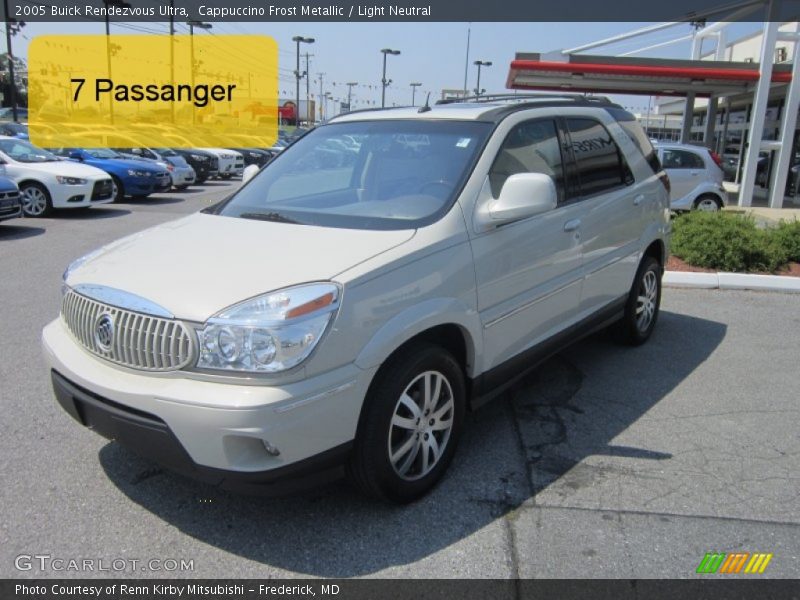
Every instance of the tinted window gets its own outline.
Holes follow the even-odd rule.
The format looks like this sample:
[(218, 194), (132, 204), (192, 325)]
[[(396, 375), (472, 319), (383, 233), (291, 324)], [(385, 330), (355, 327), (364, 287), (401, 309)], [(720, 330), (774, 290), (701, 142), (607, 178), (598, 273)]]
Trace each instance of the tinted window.
[(701, 157), (692, 152), (688, 151), (673, 149), (663, 149), (663, 167), (667, 169), (704, 169), (705, 165)]
[(630, 113), (622, 109), (608, 109), (608, 111), (616, 120), (634, 144), (644, 156), (654, 173), (660, 172), (662, 168), (656, 152), (645, 132), (634, 116)]
[(588, 196), (614, 189), (632, 182), (629, 170), (626, 165), (619, 149), (607, 129), (599, 122), (592, 119), (572, 118), (567, 120), (567, 125), (570, 133), (571, 145), (576, 162), (579, 176), (582, 195)]
[(519, 124), (508, 134), (494, 162), (489, 175), (493, 197), (497, 198), (508, 176), (519, 173), (543, 173), (554, 179), (560, 203), (564, 198), (564, 173), (559, 139), (554, 120), (539, 120)]

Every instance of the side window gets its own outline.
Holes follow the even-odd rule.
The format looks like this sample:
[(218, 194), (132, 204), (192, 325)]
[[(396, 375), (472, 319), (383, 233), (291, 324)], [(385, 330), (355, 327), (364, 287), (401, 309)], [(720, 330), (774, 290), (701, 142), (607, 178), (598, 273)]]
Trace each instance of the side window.
[(701, 157), (694, 153), (689, 151), (673, 149), (663, 149), (663, 166), (667, 169), (704, 169), (705, 165)]
[(589, 196), (618, 188), (633, 182), (633, 178), (620, 150), (609, 132), (598, 120), (583, 118), (569, 118), (566, 120), (571, 140), (571, 145), (577, 166), (582, 195)]
[(560, 204), (564, 199), (564, 171), (560, 143), (555, 121), (551, 120), (537, 120), (519, 124), (509, 132), (492, 166), (489, 175), (492, 194), (494, 198), (498, 198), (503, 185), (509, 176), (520, 173), (543, 173), (554, 179)]

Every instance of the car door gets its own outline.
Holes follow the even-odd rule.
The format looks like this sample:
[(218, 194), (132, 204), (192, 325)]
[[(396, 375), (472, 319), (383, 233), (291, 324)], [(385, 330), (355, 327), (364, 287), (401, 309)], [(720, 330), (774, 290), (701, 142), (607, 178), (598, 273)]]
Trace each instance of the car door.
[(502, 382), (505, 367), (514, 368), (514, 358), (524, 358), (527, 351), (567, 326), (574, 317), (579, 303), (581, 280), (580, 238), (576, 225), (579, 209), (571, 200), (566, 167), (562, 151), (564, 139), (554, 118), (523, 120), (509, 130), (494, 158), (485, 180), (477, 208), (498, 197), (505, 181), (512, 174), (530, 172), (545, 173), (553, 178), (559, 197), (559, 205), (553, 210), (525, 219), (474, 233), (471, 240), (476, 276), (478, 308), (484, 332), (483, 370)]
[(704, 166), (703, 159), (691, 152), (674, 148), (662, 148), (660, 157), (663, 167), (669, 176), (671, 188), (670, 200), (674, 202), (688, 196), (703, 180)]
[(636, 270), (642, 225), (643, 206), (648, 199), (637, 184), (618, 143), (631, 143), (628, 138), (616, 140), (606, 125), (597, 118), (577, 116), (563, 117), (569, 138), (569, 147), (575, 162), (580, 188), (578, 201), (582, 208), (579, 225), (581, 238), (584, 276), (579, 311), (580, 317), (587, 317), (627, 293)]

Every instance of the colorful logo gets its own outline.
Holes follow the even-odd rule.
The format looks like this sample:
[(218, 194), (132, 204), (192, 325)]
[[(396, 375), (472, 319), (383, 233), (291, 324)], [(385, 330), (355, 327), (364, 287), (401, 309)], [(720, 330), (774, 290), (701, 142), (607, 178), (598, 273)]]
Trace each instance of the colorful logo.
[(773, 557), (773, 553), (756, 553), (740, 552), (738, 553), (706, 553), (700, 564), (697, 568), (696, 572), (702, 574), (711, 574), (715, 573), (728, 574), (737, 574), (742, 573), (749, 574), (764, 573), (767, 566)]

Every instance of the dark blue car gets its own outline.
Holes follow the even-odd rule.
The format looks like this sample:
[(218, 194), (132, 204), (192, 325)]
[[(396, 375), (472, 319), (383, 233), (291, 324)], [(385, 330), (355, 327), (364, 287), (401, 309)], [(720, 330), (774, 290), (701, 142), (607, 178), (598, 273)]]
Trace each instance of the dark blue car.
[(135, 159), (127, 159), (113, 150), (101, 148), (94, 149), (62, 148), (53, 151), (59, 155), (103, 170), (111, 176), (114, 186), (114, 201), (120, 201), (126, 196), (145, 197), (151, 194), (169, 190), (172, 184), (170, 176), (167, 170), (154, 164)]
[(0, 221), (21, 216), (22, 212), (21, 205), (21, 200), (18, 187), (13, 181), (4, 176), (0, 176)]

